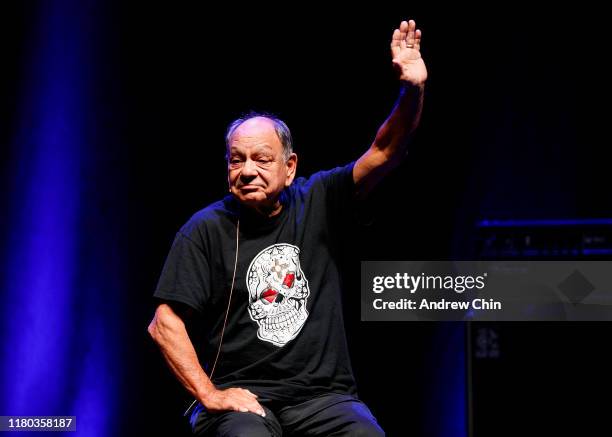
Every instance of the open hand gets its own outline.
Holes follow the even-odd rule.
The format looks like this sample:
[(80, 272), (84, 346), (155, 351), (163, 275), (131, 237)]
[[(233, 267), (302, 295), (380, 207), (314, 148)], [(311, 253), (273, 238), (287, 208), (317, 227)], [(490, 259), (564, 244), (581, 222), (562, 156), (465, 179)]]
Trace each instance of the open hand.
[(427, 70), (424, 62), (421, 56), (420, 49), (422, 31), (416, 28), (416, 24), (414, 20), (402, 21), (398, 29), (394, 30), (391, 43), (392, 61), (394, 66), (398, 71), (400, 80), (405, 81), (413, 85), (422, 85), (427, 78)]

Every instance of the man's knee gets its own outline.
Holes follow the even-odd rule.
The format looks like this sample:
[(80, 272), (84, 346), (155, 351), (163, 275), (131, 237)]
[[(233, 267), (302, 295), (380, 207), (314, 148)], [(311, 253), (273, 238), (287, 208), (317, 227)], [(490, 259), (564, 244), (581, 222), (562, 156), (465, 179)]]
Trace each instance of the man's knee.
[[(217, 437), (270, 437), (274, 435), (266, 424), (261, 420), (255, 419), (253, 420), (247, 420), (228, 422), (220, 424), (215, 430), (215, 432), (211, 434), (203, 434), (207, 436), (209, 435)], [(235, 413), (238, 414), (249, 414), (247, 413)]]
[(386, 436), (383, 430), (378, 424), (375, 418), (367, 406), (362, 402), (356, 399), (351, 399), (348, 401), (340, 402), (325, 409), (323, 414), (328, 418), (326, 426), (330, 430), (334, 427), (339, 435), (361, 437), (375, 437)]
[(356, 437), (384, 437), (385, 433), (379, 425), (375, 421), (365, 418), (361, 418), (361, 419), (350, 424), (346, 426), (345, 432), (347, 436)]
[(193, 428), (194, 435), (202, 436), (227, 437), (276, 437), (281, 435), (280, 425), (266, 407), (266, 419), (253, 413), (229, 412), (218, 414), (210, 414), (204, 413)]
[(380, 437), (385, 436), (385, 431), (380, 427), (375, 418), (367, 406), (362, 401), (355, 401), (350, 404), (351, 406), (350, 410), (352, 414), (349, 415), (350, 419), (346, 426), (346, 436), (367, 437)]

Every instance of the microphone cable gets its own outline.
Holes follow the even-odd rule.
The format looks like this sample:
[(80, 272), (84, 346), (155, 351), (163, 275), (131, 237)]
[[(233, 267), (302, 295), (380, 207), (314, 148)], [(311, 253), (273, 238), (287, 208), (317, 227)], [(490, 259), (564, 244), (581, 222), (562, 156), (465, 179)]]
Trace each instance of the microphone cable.
[[(212, 381), (214, 373), (220, 353), (228, 317), (231, 304), (234, 286), (237, 267), (239, 244), (239, 219), (238, 217), (236, 227), (236, 250), (232, 281), (228, 303), (221, 333), (221, 336), (217, 352), (209, 378)], [(192, 411), (199, 400), (195, 399), (194, 400), (187, 409), (182, 416), (188, 416)]]

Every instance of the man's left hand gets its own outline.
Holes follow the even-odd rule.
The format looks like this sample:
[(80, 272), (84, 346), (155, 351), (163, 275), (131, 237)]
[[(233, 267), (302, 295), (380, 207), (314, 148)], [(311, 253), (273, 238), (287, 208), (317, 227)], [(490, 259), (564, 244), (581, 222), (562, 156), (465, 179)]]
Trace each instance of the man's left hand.
[(427, 70), (420, 53), (421, 35), (421, 31), (416, 28), (416, 24), (414, 20), (402, 21), (399, 28), (394, 31), (391, 43), (392, 61), (394, 66), (398, 71), (400, 80), (409, 84), (419, 86), (423, 85), (427, 78)]

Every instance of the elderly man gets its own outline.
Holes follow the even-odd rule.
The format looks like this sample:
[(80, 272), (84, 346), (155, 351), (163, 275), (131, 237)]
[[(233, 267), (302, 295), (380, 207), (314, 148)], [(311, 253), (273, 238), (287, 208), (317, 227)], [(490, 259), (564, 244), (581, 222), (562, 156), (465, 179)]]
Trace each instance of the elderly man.
[[(199, 435), (243, 435), (247, 436), (322, 435), (378, 436), (384, 433), (367, 407), (358, 399), (348, 354), (342, 317), (341, 286), (336, 257), (340, 234), (349, 219), (347, 212), (403, 159), (410, 136), (419, 123), (427, 71), (420, 54), (421, 33), (412, 20), (402, 22), (393, 34), (391, 45), (392, 61), (397, 70), (401, 86), (400, 96), (389, 117), (380, 128), (372, 145), (356, 162), (328, 171), (319, 172), (308, 178), (295, 178), (298, 160), (293, 150), (290, 131), (282, 121), (272, 116), (252, 114), (231, 124), (226, 135), (229, 195), (195, 214), (178, 232), (164, 267), (154, 296), (161, 300), (148, 330), (176, 377), (195, 398), (197, 405), (191, 416), (192, 431)], [(197, 353), (186, 328), (193, 319), (202, 321), (206, 338), (196, 343)]]

